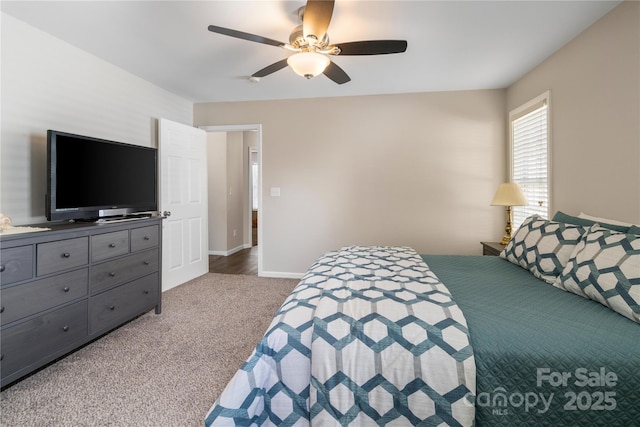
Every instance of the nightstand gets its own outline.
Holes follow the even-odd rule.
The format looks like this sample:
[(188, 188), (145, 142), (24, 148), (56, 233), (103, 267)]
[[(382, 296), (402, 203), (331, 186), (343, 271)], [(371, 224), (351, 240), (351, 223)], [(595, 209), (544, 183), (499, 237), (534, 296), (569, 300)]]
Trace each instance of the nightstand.
[(483, 249), (483, 255), (498, 256), (501, 251), (505, 249), (505, 245), (503, 245), (499, 242), (481, 242)]

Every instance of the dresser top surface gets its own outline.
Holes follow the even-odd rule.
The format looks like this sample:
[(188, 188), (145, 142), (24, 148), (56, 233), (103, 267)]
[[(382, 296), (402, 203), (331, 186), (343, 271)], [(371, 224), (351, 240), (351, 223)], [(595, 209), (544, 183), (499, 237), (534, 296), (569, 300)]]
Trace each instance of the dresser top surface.
[(41, 241), (56, 239), (56, 237), (67, 238), (84, 236), (134, 228), (160, 223), (163, 217), (156, 216), (144, 218), (128, 219), (124, 221), (117, 221), (101, 223), (91, 222), (50, 222), (38, 224), (29, 224), (28, 227), (41, 228), (46, 228), (47, 230), (32, 231), (28, 232), (11, 234), (0, 234), (0, 248), (15, 246), (17, 245), (37, 243)]

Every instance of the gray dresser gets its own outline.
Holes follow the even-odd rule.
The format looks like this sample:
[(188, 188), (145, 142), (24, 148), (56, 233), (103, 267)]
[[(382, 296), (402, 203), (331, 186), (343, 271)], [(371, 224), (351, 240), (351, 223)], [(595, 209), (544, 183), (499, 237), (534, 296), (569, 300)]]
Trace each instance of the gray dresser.
[(33, 371), (153, 308), (158, 315), (161, 310), (161, 218), (147, 218), (107, 224), (42, 224), (52, 230), (29, 233), (0, 236), (0, 316), (1, 324), (0, 369), (2, 386), (8, 385)]

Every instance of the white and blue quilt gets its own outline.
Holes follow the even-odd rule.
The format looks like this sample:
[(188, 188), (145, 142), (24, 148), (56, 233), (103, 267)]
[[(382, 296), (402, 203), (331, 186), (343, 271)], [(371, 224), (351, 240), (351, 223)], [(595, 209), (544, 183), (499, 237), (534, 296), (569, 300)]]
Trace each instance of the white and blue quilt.
[(475, 417), (476, 369), (465, 318), (446, 288), (413, 249), (404, 247), (369, 247), (355, 246), (328, 253), (316, 261), (278, 311), (268, 330), (250, 357), (235, 375), (207, 414), (205, 421), (206, 426), (274, 425), (279, 426), (305, 426), (432, 425), (471, 426)]

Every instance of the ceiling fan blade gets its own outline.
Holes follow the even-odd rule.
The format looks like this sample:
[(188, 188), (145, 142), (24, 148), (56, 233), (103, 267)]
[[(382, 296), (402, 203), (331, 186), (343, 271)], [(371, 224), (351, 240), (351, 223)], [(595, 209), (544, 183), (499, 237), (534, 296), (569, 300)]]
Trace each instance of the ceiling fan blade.
[(370, 41), (361, 41), (336, 44), (340, 51), (339, 55), (375, 55), (399, 53), (405, 52), (407, 48), (407, 41), (403, 40), (372, 40)]
[(253, 74), (251, 77), (257, 77), (259, 78), (264, 77), (286, 67), (288, 65), (287, 62), (287, 58), (285, 58), (262, 69)]
[(327, 32), (334, 8), (334, 0), (308, 0), (303, 13), (303, 33), (305, 37), (312, 35), (316, 37), (317, 40), (322, 41)]
[(323, 72), (323, 74), (333, 81), (338, 84), (343, 84), (348, 82), (351, 80), (344, 70), (343, 70), (337, 65), (332, 61), (328, 65)]
[(281, 47), (285, 44), (276, 40), (244, 32), (226, 28), (212, 25), (208, 25), (208, 30), (212, 32), (221, 34), (237, 38), (259, 43)]

